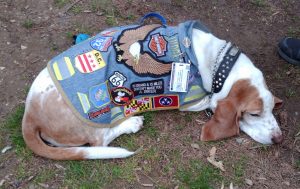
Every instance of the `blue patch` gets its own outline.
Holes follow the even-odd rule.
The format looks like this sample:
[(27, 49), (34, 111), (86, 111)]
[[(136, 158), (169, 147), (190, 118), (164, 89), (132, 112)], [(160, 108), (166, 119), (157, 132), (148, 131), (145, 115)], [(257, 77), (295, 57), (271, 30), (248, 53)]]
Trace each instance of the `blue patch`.
[(111, 46), (113, 37), (101, 36), (91, 41), (90, 44), (92, 48), (99, 51), (106, 52), (110, 46)]
[(110, 101), (110, 96), (108, 91), (107, 82), (105, 82), (99, 85), (94, 86), (89, 89), (89, 99), (93, 104), (94, 106), (98, 108), (103, 106), (109, 104), (111, 100)]

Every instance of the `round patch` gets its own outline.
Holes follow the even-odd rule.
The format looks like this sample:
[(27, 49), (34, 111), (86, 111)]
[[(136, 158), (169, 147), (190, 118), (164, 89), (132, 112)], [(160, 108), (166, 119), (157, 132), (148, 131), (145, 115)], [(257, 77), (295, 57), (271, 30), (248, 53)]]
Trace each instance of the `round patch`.
[(116, 87), (111, 90), (111, 94), (113, 103), (119, 106), (124, 106), (130, 103), (134, 96), (133, 92), (131, 90), (124, 87)]
[(170, 106), (168, 105), (172, 104), (173, 101), (172, 100), (170, 97), (161, 97), (159, 100), (159, 104), (163, 106)]

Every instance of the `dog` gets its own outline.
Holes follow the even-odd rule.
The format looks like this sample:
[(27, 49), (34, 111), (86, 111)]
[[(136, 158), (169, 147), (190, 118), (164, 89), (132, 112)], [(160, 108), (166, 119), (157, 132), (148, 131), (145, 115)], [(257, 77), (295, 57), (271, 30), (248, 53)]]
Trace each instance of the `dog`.
[[(202, 126), (201, 137), (202, 141), (218, 140), (239, 134), (240, 129), (256, 141), (263, 144), (279, 143), (283, 140), (282, 133), (274, 116), (272, 110), (282, 105), (282, 101), (270, 92), (265, 82), (262, 72), (256, 68), (249, 58), (231, 43), (218, 38), (204, 28), (191, 27), (191, 37), (179, 42), (183, 48), (192, 49), (195, 59), (187, 58), (195, 68), (197, 72), (201, 77), (204, 91), (208, 94), (202, 99), (184, 107), (175, 107), (182, 111), (201, 111), (210, 108), (214, 113), (210, 120)], [(50, 73), (49, 69), (45, 68), (39, 74), (34, 81), (27, 96), (22, 124), (23, 137), (28, 147), (36, 154), (50, 159), (61, 160), (104, 159), (129, 157), (136, 153), (122, 148), (114, 147), (108, 147), (109, 143), (122, 134), (137, 133), (143, 126), (143, 116), (129, 116), (114, 123), (112, 127), (108, 122), (105, 127), (87, 126), (86, 122), (75, 114), (70, 104), (66, 101)], [(156, 57), (163, 57), (167, 48), (165, 38), (156, 33), (150, 36), (148, 47), (155, 52), (154, 56), (141, 52), (142, 47), (141, 40), (146, 39), (140, 31), (136, 32), (136, 38), (124, 38), (133, 30), (129, 29), (118, 39), (118, 43), (111, 44), (110, 38), (100, 38), (106, 40), (105, 45), (101, 42), (100, 46), (103, 51), (109, 48), (116, 49), (116, 61), (124, 64), (116, 64), (118, 69), (110, 80), (115, 82), (115, 78), (122, 70), (121, 65), (128, 67), (136, 74), (154, 74), (153, 78), (158, 79), (160, 74), (170, 73), (171, 63), (152, 61)], [(234, 60), (232, 66), (226, 74), (222, 75), (222, 63), (227, 57), (230, 53)], [(128, 101), (132, 100), (132, 96), (121, 90), (116, 92), (117, 103), (121, 103), (121, 99), (126, 98), (123, 105), (128, 105)], [(135, 30), (145, 30), (152, 31), (163, 26), (146, 25), (145, 28), (135, 27)], [(162, 105), (174, 103), (173, 98), (159, 98)], [(151, 70), (147, 67), (147, 62), (159, 66), (160, 70)], [(97, 113), (95, 117), (104, 114), (112, 109), (108, 106)], [(128, 78), (122, 75), (122, 80), (115, 86), (118, 90)], [(79, 68), (80, 60), (75, 58), (75, 65), (82, 73), (84, 68)], [(100, 34), (106, 37), (115, 32), (114, 29)], [(101, 99), (103, 94), (98, 88), (95, 99)], [(101, 69), (101, 61), (95, 69)], [(99, 54), (97, 50), (95, 57), (99, 60)], [(221, 83), (221, 79), (227, 75)], [(219, 69), (221, 73), (218, 76)]]

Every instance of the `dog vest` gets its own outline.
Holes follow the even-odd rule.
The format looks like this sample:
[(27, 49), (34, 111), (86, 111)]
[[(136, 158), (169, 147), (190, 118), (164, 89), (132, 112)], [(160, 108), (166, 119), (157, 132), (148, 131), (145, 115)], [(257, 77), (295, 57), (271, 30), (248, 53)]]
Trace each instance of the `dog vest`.
[[(208, 93), (203, 89), (201, 77), (198, 71), (197, 60), (192, 47), (192, 29), (196, 28), (204, 31), (209, 32), (202, 24), (196, 21), (188, 21), (175, 26), (170, 26), (154, 24), (148, 25), (133, 25), (110, 28), (72, 47), (54, 58), (48, 63), (47, 67), (54, 82), (66, 102), (80, 119), (89, 125), (100, 127), (111, 127), (116, 125), (121, 121), (131, 116), (141, 112), (158, 110), (177, 109), (183, 106), (188, 106), (202, 99)], [(175, 92), (170, 89), (170, 82), (173, 62), (183, 62), (181, 65), (189, 67), (188, 74), (188, 78), (186, 82), (188, 87), (186, 92)], [(132, 53), (131, 51), (137, 51), (138, 48), (139, 52)], [(135, 48), (132, 46), (139, 46)]]

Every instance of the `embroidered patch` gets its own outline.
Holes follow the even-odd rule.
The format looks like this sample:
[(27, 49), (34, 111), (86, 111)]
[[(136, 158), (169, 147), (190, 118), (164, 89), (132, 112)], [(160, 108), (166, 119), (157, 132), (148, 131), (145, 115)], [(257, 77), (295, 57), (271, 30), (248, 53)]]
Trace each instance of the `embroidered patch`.
[(87, 113), (89, 110), (91, 106), (90, 105), (88, 98), (86, 94), (77, 92), (78, 97), (84, 112), (85, 113)]
[(113, 37), (110, 37), (103, 36), (99, 37), (91, 41), (90, 44), (92, 48), (99, 51), (103, 51), (106, 52), (110, 46), (111, 46)]
[(149, 44), (149, 49), (156, 54), (157, 57), (165, 56), (165, 54), (167, 50), (167, 42), (163, 36), (158, 33), (151, 35), (151, 38)]
[(85, 73), (90, 73), (102, 68), (106, 65), (104, 61), (100, 52), (95, 50), (92, 50), (92, 51), (79, 55), (75, 57), (75, 66), (80, 72)]
[(91, 102), (92, 102), (94, 106), (98, 108), (108, 104), (110, 103), (110, 96), (108, 92), (107, 82), (105, 82), (99, 85), (94, 86), (89, 89), (89, 98)]
[(134, 96), (132, 91), (131, 90), (124, 87), (116, 87), (118, 88), (114, 88), (111, 90), (111, 94), (113, 103), (119, 106), (123, 106), (129, 104), (130, 102), (133, 98), (133, 96)]
[(150, 97), (142, 97), (144, 98), (134, 99), (129, 104), (124, 107), (124, 110), (125, 116), (128, 116), (134, 113), (139, 113), (152, 109), (152, 98)]
[(58, 81), (59, 80), (63, 80), (68, 78), (75, 74), (75, 71), (72, 65), (71, 61), (69, 57), (65, 57), (60, 61), (56, 62), (52, 65), (53, 67), (54, 73)]
[(194, 100), (198, 100), (205, 96), (206, 94), (202, 89), (200, 86), (196, 85), (192, 86), (191, 87), (184, 99), (184, 102), (189, 102)]
[(109, 31), (104, 31), (100, 33), (102, 36), (112, 36), (119, 30), (107, 30)]
[(159, 80), (146, 81), (140, 82), (135, 82), (131, 84), (131, 88), (134, 93), (135, 96), (139, 95), (154, 94), (163, 94), (164, 92), (164, 83), (163, 79), (159, 79)]
[(172, 57), (178, 61), (179, 61), (180, 55), (181, 53), (179, 44), (178, 39), (178, 35), (174, 35), (176, 36), (166, 37), (166, 38), (169, 43), (170, 50)]
[(133, 28), (123, 30), (116, 42), (113, 45), (116, 52), (116, 61), (125, 65), (136, 74), (140, 76), (151, 76), (155, 77), (170, 73), (171, 69), (171, 62), (159, 61), (146, 52), (140, 52), (139, 56), (133, 56), (129, 50), (131, 45), (137, 42), (143, 43), (148, 34), (153, 30), (161, 26), (153, 23), (152, 25), (148, 25), (140, 26)]
[(178, 95), (162, 95), (158, 96), (154, 96), (153, 99), (153, 109), (175, 109), (179, 107), (179, 99)]
[(112, 108), (111, 109), (111, 123), (115, 123), (117, 121), (125, 117), (124, 116), (122, 109), (119, 107), (114, 107)]
[(127, 79), (124, 75), (117, 71), (116, 70), (112, 76), (110, 76), (109, 80), (113, 86), (118, 87), (124, 86), (123, 85), (124, 83)]
[(94, 119), (109, 112), (110, 112), (110, 107), (109, 105), (105, 107), (96, 111), (90, 112), (89, 111), (88, 116), (90, 120), (93, 119)]

